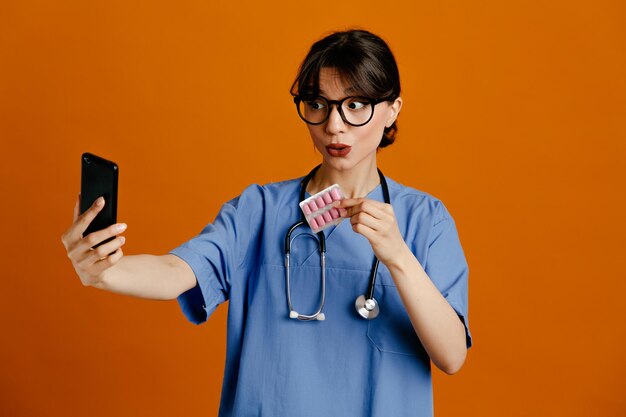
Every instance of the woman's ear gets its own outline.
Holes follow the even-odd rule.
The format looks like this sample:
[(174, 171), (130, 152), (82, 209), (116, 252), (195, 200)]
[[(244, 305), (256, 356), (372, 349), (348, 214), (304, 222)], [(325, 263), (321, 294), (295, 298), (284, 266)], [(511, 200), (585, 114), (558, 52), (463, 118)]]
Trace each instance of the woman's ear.
[(402, 98), (398, 96), (390, 106), (389, 111), (389, 115), (386, 124), (385, 123), (386, 128), (390, 128), (397, 118), (400, 111), (402, 107)]

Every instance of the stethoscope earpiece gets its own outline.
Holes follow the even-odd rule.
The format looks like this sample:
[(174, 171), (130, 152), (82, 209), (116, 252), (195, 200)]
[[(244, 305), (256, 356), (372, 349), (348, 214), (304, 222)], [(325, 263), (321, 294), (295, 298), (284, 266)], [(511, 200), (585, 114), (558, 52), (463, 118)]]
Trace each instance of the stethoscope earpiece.
[(304, 315), (300, 315), (299, 313), (294, 310), (291, 310), (289, 314), (289, 318), (292, 319), (296, 319), (304, 321), (313, 321), (311, 320), (324, 321), (325, 319), (325, 314), (320, 312), (314, 314), (309, 316)]
[(368, 320), (371, 320), (375, 318), (379, 315), (380, 309), (377, 301), (373, 298), (366, 299), (364, 295), (360, 295), (355, 302), (355, 308), (360, 316)]

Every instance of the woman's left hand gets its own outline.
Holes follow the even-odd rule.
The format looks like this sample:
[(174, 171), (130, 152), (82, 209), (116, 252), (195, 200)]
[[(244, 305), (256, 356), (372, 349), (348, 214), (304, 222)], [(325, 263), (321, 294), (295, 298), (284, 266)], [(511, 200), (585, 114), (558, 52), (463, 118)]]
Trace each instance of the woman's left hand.
[(337, 206), (342, 217), (350, 218), (353, 230), (367, 238), (371, 245), (376, 256), (383, 264), (388, 265), (396, 257), (400, 254), (406, 245), (400, 233), (397, 223), (395, 214), (391, 205), (374, 200), (362, 198), (342, 199)]

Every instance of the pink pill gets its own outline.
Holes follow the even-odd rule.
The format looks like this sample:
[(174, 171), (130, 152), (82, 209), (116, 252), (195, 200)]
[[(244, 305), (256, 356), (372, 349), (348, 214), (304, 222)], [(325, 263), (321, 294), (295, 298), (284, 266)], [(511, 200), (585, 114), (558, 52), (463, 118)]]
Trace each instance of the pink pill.
[(324, 212), (322, 216), (323, 216), (324, 220), (328, 223), (332, 221), (332, 218), (329, 212)]
[(308, 205), (307, 204), (303, 204), (302, 206), (302, 210), (306, 216), (311, 214), (311, 211)]
[(339, 212), (336, 208), (332, 208), (329, 210), (330, 216), (331, 214), (332, 219), (336, 219), (336, 218), (340, 217)]
[(327, 205), (331, 203), (333, 201), (332, 198), (329, 193), (324, 193), (322, 197), (324, 201), (326, 204)]
[(330, 192), (331, 197), (333, 201), (336, 201), (341, 200), (341, 197), (337, 189), (338, 188), (333, 188)]
[(317, 223), (319, 226), (320, 227), (324, 226), (326, 223), (326, 222), (323, 217), (324, 216), (320, 216), (322, 215), (318, 216), (314, 219), (318, 222)]
[(319, 228), (318, 224), (315, 219), (316, 218), (311, 218), (309, 221), (312, 229), (315, 230)]
[(315, 201), (319, 208), (321, 208), (325, 206), (324, 200), (323, 200), (321, 196), (319, 197), (317, 197)]
[(309, 202), (309, 205), (310, 209), (312, 212), (318, 210), (318, 207), (316, 203), (313, 200)]

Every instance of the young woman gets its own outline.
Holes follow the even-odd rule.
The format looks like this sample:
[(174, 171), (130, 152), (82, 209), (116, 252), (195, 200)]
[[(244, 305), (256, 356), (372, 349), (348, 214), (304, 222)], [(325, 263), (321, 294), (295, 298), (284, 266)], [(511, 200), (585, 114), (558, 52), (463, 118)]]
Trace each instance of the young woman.
[[(452, 217), (438, 199), (385, 178), (377, 167), (377, 149), (394, 143), (397, 118), (402, 106), (396, 61), (385, 42), (367, 31), (355, 30), (335, 33), (315, 43), (302, 64), (292, 89), (299, 116), (306, 122), (313, 142), (322, 157), (321, 165), (304, 178), (246, 188), (239, 197), (225, 204), (216, 218), (201, 234), (164, 256), (139, 255), (122, 256), (124, 225), (119, 224), (83, 237), (82, 233), (104, 204), (102, 198), (75, 220), (62, 239), (82, 284), (139, 297), (178, 300), (186, 316), (195, 323), (203, 323), (219, 304), (229, 299), (227, 353), (220, 416), (432, 416), (431, 362), (450, 375), (462, 368), (471, 340), (467, 326), (467, 266)], [(316, 235), (305, 225), (294, 227), (304, 217), (297, 203), (333, 184), (339, 184), (347, 198), (334, 204), (345, 221)], [(115, 239), (93, 250), (94, 245), (114, 235)]]

